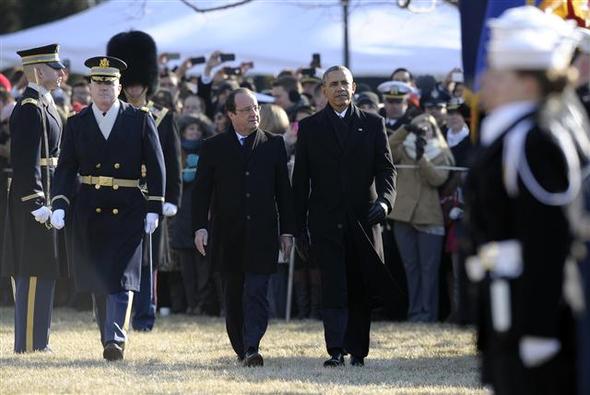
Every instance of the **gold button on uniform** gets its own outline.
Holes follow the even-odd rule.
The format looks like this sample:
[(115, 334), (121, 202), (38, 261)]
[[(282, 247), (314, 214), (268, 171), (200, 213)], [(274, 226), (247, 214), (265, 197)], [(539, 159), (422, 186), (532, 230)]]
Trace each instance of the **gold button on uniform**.
[(119, 213), (119, 210), (115, 208), (115, 209), (112, 210), (112, 212), (115, 216), (116, 215)]
[(119, 163), (115, 163), (114, 166), (115, 169), (119, 169), (120, 168), (120, 164)]
[(100, 184), (96, 184), (95, 187), (95, 189), (98, 189), (96, 190), (100, 189), (101, 185), (100, 187)]
[(95, 167), (97, 168), (97, 169), (101, 167), (101, 163), (97, 163)]
[(102, 209), (101, 211), (101, 208), (97, 208), (95, 209), (96, 213), (101, 213)]
[(114, 183), (113, 188), (115, 190), (119, 189), (119, 187), (116, 183), (115, 185)]

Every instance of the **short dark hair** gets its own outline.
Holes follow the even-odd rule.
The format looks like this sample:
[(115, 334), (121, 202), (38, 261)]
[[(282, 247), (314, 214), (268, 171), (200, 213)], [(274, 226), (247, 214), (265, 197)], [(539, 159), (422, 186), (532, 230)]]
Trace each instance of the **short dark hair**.
[(414, 79), (414, 76), (408, 69), (401, 67), (396, 69), (391, 73), (390, 79), (392, 80), (394, 75), (399, 72), (404, 72), (408, 73), (411, 82), (412, 81), (413, 83)]
[(281, 87), (287, 92), (295, 91), (300, 92), (301, 90), (300, 84), (297, 78), (288, 75), (279, 78), (272, 83), (272, 87), (276, 87), (280, 86)]
[(346, 67), (342, 65), (336, 65), (328, 68), (324, 73), (322, 77), (321, 84), (321, 85), (325, 85), (327, 78), (328, 74), (332, 72), (340, 70), (350, 75), (353, 80), (352, 72)]
[(254, 93), (249, 89), (241, 87), (233, 90), (230, 92), (225, 102), (225, 108), (226, 112), (229, 112), (236, 113), (236, 111), (235, 98), (237, 94), (246, 94), (254, 96)]

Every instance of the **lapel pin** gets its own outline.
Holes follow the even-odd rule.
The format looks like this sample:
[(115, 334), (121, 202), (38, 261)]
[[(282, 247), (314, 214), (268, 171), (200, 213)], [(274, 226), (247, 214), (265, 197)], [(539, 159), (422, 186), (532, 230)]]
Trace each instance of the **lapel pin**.
[(363, 132), (363, 128), (358, 128), (358, 132)]

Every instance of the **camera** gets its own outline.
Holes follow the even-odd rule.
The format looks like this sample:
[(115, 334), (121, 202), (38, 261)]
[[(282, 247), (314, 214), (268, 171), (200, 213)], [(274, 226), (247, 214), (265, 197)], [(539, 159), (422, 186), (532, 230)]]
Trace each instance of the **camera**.
[(239, 67), (225, 67), (224, 66), (223, 71), (226, 75), (234, 75), (238, 76), (241, 75), (241, 68)]
[(201, 56), (199, 57), (193, 57), (189, 58), (190, 61), (193, 66), (198, 64), (202, 64), (206, 62), (206, 61), (205, 57)]
[(234, 61), (235, 59), (235, 54), (229, 53), (222, 53), (221, 55), (220, 53), (220, 58), (221, 62)]
[(172, 60), (176, 60), (180, 59), (180, 53), (165, 53), (162, 55), (166, 57), (168, 61)]
[(321, 68), (321, 58), (319, 53), (315, 53), (313, 54), (312, 55), (312, 60), (310, 64), (310, 67), (315, 68)]

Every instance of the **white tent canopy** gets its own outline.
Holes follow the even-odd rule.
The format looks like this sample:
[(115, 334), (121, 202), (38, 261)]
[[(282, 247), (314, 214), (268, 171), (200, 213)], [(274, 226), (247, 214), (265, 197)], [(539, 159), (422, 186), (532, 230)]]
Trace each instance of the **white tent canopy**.
[[(217, 49), (237, 54), (236, 65), (241, 61), (251, 61), (255, 63), (254, 73), (275, 74), (284, 68), (306, 67), (313, 53), (321, 53), (323, 67), (343, 63), (343, 18), (340, 0), (256, 0), (233, 8), (205, 13), (197, 13), (179, 0), (110, 0), (90, 9), (61, 20), (10, 34), (0, 36), (0, 70), (20, 64), (16, 51), (55, 42), (61, 45), (61, 59), (70, 59), (73, 72), (87, 73), (83, 63), (86, 58), (105, 54), (108, 38), (119, 32), (133, 29), (145, 31), (153, 36), (160, 52), (179, 52), (183, 58), (206, 55)], [(350, 65), (354, 75), (371, 76), (388, 76), (396, 67), (405, 67), (417, 74), (429, 73), (439, 75), (446, 74), (450, 69), (461, 65), (461, 47), (459, 13), (457, 8), (442, 2), (430, 13), (412, 13), (396, 6), (394, 2), (352, 0), (350, 6)], [(226, 1), (197, 1), (191, 3), (204, 8), (228, 3)], [(203, 65), (194, 67), (194, 71), (199, 72)]]

